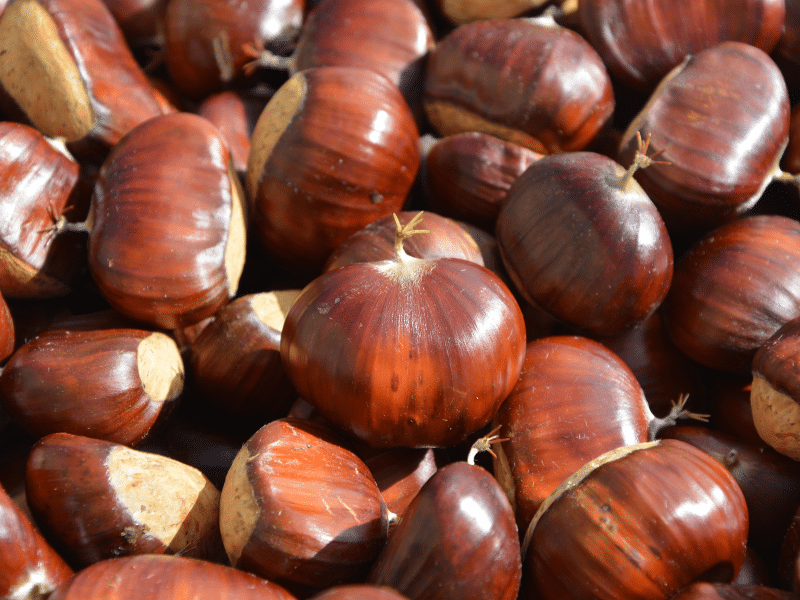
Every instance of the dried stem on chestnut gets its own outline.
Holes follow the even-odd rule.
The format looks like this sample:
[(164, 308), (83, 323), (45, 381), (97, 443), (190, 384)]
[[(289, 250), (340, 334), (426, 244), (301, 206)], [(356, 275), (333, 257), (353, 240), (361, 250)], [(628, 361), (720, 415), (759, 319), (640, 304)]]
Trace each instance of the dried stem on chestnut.
[(651, 441), (655, 440), (660, 431), (667, 428), (675, 425), (679, 419), (695, 419), (706, 423), (711, 415), (701, 414), (685, 410), (685, 406), (689, 398), (689, 394), (684, 394), (679, 397), (678, 403), (672, 401), (672, 408), (669, 414), (662, 418), (655, 417), (649, 422), (648, 429), (648, 439)]
[(480, 438), (472, 444), (467, 459), (467, 463), (471, 465), (475, 465), (475, 457), (481, 452), (488, 452), (492, 457), (497, 458), (491, 447), (494, 444), (498, 444), (506, 441), (510, 438), (502, 438), (498, 435), (502, 426), (500, 424), (486, 435)]
[(645, 168), (654, 164), (662, 164), (666, 165), (671, 163), (665, 161), (660, 161), (654, 160), (663, 153), (665, 149), (661, 150), (648, 157), (647, 153), (651, 139), (650, 133), (643, 142), (640, 132), (636, 132), (638, 147), (633, 162), (619, 181), (619, 189), (627, 190), (636, 171), (641, 168)]

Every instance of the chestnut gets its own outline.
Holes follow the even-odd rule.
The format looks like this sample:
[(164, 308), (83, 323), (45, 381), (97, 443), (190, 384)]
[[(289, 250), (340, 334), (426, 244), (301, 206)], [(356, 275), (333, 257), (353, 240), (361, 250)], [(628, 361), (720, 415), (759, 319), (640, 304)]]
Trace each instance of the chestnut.
[(71, 563), (82, 568), (104, 559), (135, 554), (176, 554), (219, 561), (224, 555), (219, 529), (219, 491), (197, 469), (166, 457), (131, 449), (122, 445), (65, 433), (54, 433), (41, 438), (30, 451), (25, 477), (27, 502), (36, 521)]
[(273, 257), (285, 268), (314, 273), (319, 271), (330, 253), (348, 237), (376, 219), (400, 209), (406, 200), (419, 166), (418, 133), (411, 111), (396, 86), (382, 75), (362, 68), (348, 67), (318, 67), (299, 72), (287, 81), (268, 102), (255, 127), (246, 178), (249, 196), (254, 205), (254, 231)]
[(672, 600), (792, 600), (796, 598), (796, 594), (787, 590), (760, 585), (739, 585), (720, 583), (697, 582), (688, 586), (672, 597)]
[(367, 584), (353, 584), (349, 585), (335, 586), (313, 596), (310, 600), (408, 600), (407, 597), (385, 586), (375, 586)]
[(523, 545), (524, 568), (541, 600), (581, 598), (665, 600), (694, 581), (732, 582), (744, 561), (748, 526), (747, 506), (740, 488), (727, 470), (703, 451), (678, 440), (662, 440), (616, 449), (588, 463), (565, 481), (545, 502), (529, 525)]
[(246, 213), (244, 196), (226, 145), (216, 128), (204, 118), (186, 113), (175, 113), (155, 118), (137, 127), (115, 146), (102, 166), (94, 191), (87, 226), (89, 230), (89, 267), (95, 283), (109, 304), (122, 315), (166, 329), (185, 327), (212, 315), (236, 294), (245, 259)]
[(571, 30), (556, 25), (554, 21), (537, 21), (525, 19), (492, 19), (459, 26), (442, 38), (430, 54), (426, 76), (423, 101), (425, 112), (434, 130), (443, 136), (469, 131), (480, 131), (525, 147), (542, 154), (581, 150), (589, 144), (609, 119), (614, 107), (614, 98), (610, 80), (601, 59), (585, 39)]

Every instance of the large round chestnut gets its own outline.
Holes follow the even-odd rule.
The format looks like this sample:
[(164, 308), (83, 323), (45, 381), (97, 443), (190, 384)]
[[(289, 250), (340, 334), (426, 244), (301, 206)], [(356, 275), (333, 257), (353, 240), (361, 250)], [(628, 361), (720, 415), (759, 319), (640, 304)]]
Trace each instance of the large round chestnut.
[(732, 582), (744, 562), (748, 527), (748, 511), (742, 492), (728, 471), (703, 451), (678, 440), (663, 440), (617, 449), (585, 465), (548, 498), (530, 524), (525, 540), (524, 568), (542, 600), (566, 600), (574, 598), (664, 600), (694, 581)]
[(754, 353), (784, 324), (800, 315), (800, 271), (796, 268), (800, 261), (800, 223), (787, 217), (766, 215), (742, 217), (709, 233), (685, 254), (676, 267), (664, 314), (670, 336), (681, 351), (700, 364), (723, 371), (742, 372), (749, 370)]
[(418, 132), (410, 109), (397, 87), (382, 75), (362, 68), (346, 67), (320, 67), (299, 72), (287, 81), (268, 102), (255, 127), (246, 178), (249, 197), (254, 204), (255, 232), (268, 251), (285, 267), (312, 272), (320, 270), (331, 251), (351, 235), (376, 219), (400, 210), (405, 201), (419, 167)]
[(529, 148), (543, 154), (583, 149), (590, 143), (610, 117), (614, 107), (614, 98), (610, 80), (600, 57), (582, 36), (553, 22), (543, 22), (527, 19), (493, 19), (466, 24), (456, 28), (439, 41), (430, 56), (426, 75), (423, 104), (431, 125), (442, 136), (469, 131), (480, 131)]
[(351, 265), (328, 272), (312, 281), (302, 292), (287, 315), (281, 339), (281, 353), (286, 370), (300, 395), (316, 407), (325, 418), (347, 433), (376, 447), (407, 446), (414, 447), (455, 445), (489, 422), (518, 379), (525, 352), (525, 325), (517, 301), (499, 277), (484, 267), (461, 259), (415, 259), (404, 252), (401, 240), (418, 222), (416, 218), (398, 230), (395, 257), (384, 261)]
[(655, 311), (665, 297), (670, 286), (673, 268), (672, 246), (665, 226), (655, 206), (628, 171), (609, 158), (589, 151), (551, 155), (534, 162), (512, 185), (502, 206), (496, 225), (497, 240), (508, 274), (523, 297), (570, 326), (595, 334), (610, 335), (642, 322)]
[(657, 206), (671, 232), (697, 234), (727, 222), (742, 214), (758, 201), (766, 187), (778, 172), (778, 163), (788, 139), (790, 117), (789, 98), (782, 74), (769, 55), (755, 47), (739, 42), (725, 42), (691, 56), (669, 74), (652, 94), (648, 102), (630, 124), (620, 142), (619, 162), (626, 166), (632, 163), (637, 149), (637, 134), (650, 138), (650, 150), (659, 153), (658, 162), (636, 173), (636, 178)]
[(627, 84), (644, 91), (650, 91), (668, 71), (688, 56), (727, 40), (737, 40), (770, 52), (778, 42), (783, 26), (785, 10), (784, 0), (716, 0), (712, 2), (695, 0), (657, 0), (644, 3), (638, 0), (594, 0), (578, 2), (578, 16), (581, 28), (613, 74)]

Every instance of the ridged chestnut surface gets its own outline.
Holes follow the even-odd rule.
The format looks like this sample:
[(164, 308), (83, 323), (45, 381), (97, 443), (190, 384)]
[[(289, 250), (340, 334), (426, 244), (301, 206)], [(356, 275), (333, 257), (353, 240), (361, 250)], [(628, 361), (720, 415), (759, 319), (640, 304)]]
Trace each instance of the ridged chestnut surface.
[(457, 461), (442, 468), (426, 483), (399, 522), (368, 576), (367, 583), (387, 586), (415, 600), (470, 600), (474, 598), (491, 598), (495, 600), (512, 600), (517, 598), (521, 575), (519, 539), (511, 507), (495, 479), (483, 468)]
[(493, 422), (501, 427), (500, 435), (508, 441), (495, 446), (496, 457), (494, 472), (512, 502), (520, 530), (524, 531), (544, 500), (568, 477), (589, 461), (615, 448), (649, 441), (648, 426), (652, 417), (641, 387), (628, 367), (607, 348), (589, 339), (575, 336), (552, 336), (528, 343), (522, 374), (511, 393), (501, 406)]
[(512, 185), (502, 206), (496, 225), (497, 241), (510, 278), (524, 298), (567, 324), (587, 332), (610, 335), (640, 323), (655, 311), (669, 290), (673, 269), (672, 247), (665, 225), (655, 206), (634, 179), (626, 178), (626, 170), (610, 158), (591, 152), (568, 152), (545, 157), (533, 163)]
[(219, 491), (197, 469), (168, 458), (100, 440), (63, 433), (56, 433), (41, 438), (30, 451), (26, 471), (26, 499), (37, 522), (70, 562), (82, 568), (104, 559), (135, 554), (177, 554), (210, 560), (220, 560), (224, 555), (219, 529)]
[(527, 553), (522, 562), (542, 600), (565, 600), (573, 598), (664, 600), (695, 580), (731, 583), (744, 562), (748, 525), (747, 505), (740, 489), (726, 469), (705, 453), (690, 445), (676, 440), (663, 441), (622, 448), (601, 457), (581, 469), (548, 499), (532, 522), (526, 535)]
[[(430, 234), (413, 236), (405, 242), (404, 247), (410, 256), (431, 259), (447, 257), (464, 259), (483, 266), (484, 262), (479, 246), (472, 236), (454, 220), (429, 212), (425, 212), (425, 225)], [(392, 216), (388, 215), (378, 219), (352, 235), (335, 249), (328, 258), (323, 270), (328, 271), (351, 264), (384, 260), (394, 257), (394, 248), (396, 224)], [(417, 214), (410, 211), (403, 211), (396, 214), (402, 225), (406, 224)]]
[(26, 125), (5, 121), (0, 124), (0, 167), (4, 175), (0, 187), (0, 289), (5, 297), (50, 297), (66, 295), (70, 290), (75, 278), (85, 259), (85, 242), (79, 235), (65, 232), (56, 235), (56, 226), (60, 218), (75, 214), (74, 207), (88, 204), (88, 187), (84, 195), (79, 181), (79, 164), (35, 129)]
[(101, 0), (21, 0), (8, 6), (0, 20), (0, 84), (34, 126), (47, 136), (64, 138), (68, 142), (93, 140), (109, 148), (136, 125), (163, 113), (153, 88), (132, 55), (112, 14)]
[(431, 208), (445, 216), (466, 221), (493, 232), (502, 203), (512, 183), (534, 162), (543, 155), (519, 145), (481, 132), (464, 132), (437, 140), (429, 150), (426, 159)]
[(365, 464), (327, 427), (303, 419), (285, 418), (266, 425), (254, 434), (241, 449), (229, 471), (222, 491), (220, 511), (220, 526), (223, 540), (231, 565), (283, 584), (308, 591), (361, 580), (385, 542), (388, 525), (388, 513), (376, 483)]
[(665, 306), (665, 318), (670, 336), (678, 347), (696, 362), (715, 369), (732, 372), (749, 370), (754, 353), (784, 324), (800, 315), (800, 274), (796, 267), (800, 258), (800, 222), (781, 216), (758, 215), (740, 218), (709, 233), (684, 255), (676, 267), (671, 288)]
[(693, 233), (709, 229), (731, 220), (754, 205), (777, 171), (779, 161), (789, 135), (790, 109), (786, 85), (778, 67), (764, 51), (740, 42), (725, 42), (691, 56), (664, 79), (640, 113), (634, 118), (620, 142), (620, 163), (630, 165), (637, 147), (636, 132), (650, 139), (650, 150), (659, 153), (658, 163), (637, 172), (637, 179), (656, 205), (671, 230)]
[(565, 28), (524, 19), (496, 19), (461, 25), (441, 39), (430, 55), (424, 88), (424, 107), (432, 126), (443, 136), (469, 131), (480, 131), (545, 154), (582, 149), (587, 146), (610, 117), (614, 107), (613, 93), (606, 69), (594, 49), (579, 35)]
[(85, 600), (89, 598), (103, 598), (107, 600), (296, 600), (294, 596), (278, 585), (237, 569), (197, 559), (165, 555), (142, 555), (101, 561), (84, 569), (75, 577), (52, 594), (48, 600)]
[(636, 0), (594, 0), (578, 3), (578, 15), (581, 29), (602, 57), (610, 72), (628, 84), (643, 91), (650, 91), (669, 71), (686, 57), (728, 40), (737, 40), (770, 52), (778, 42), (782, 31), (785, 11), (784, 0), (715, 0), (655, 0), (644, 3)]
[(182, 359), (174, 342), (164, 334), (145, 330), (120, 328), (83, 330), (54, 328), (44, 332), (18, 349), (11, 357), (0, 375), (0, 400), (19, 425), (37, 437), (56, 432), (68, 432), (130, 445), (138, 444), (162, 418), (170, 413), (183, 388), (184, 376)]
[(72, 577), (73, 571), (48, 543), (4, 489), (0, 487), (0, 562), (4, 566), (0, 570), (0, 598), (11, 600), (24, 599), (33, 599), (45, 596)]
[(288, 80), (271, 99), (258, 120), (253, 136), (246, 180), (249, 197), (254, 205), (254, 232), (282, 266), (313, 272), (321, 269), (329, 254), (348, 237), (376, 219), (399, 210), (405, 202), (419, 167), (418, 132), (410, 109), (397, 87), (382, 75), (366, 69), (351, 67), (321, 67), (301, 71)]
[(138, 127), (117, 144), (103, 165), (94, 191), (89, 219), (89, 265), (94, 280), (112, 307), (129, 317), (168, 329), (190, 325), (210, 316), (235, 295), (244, 263), (246, 215), (243, 194), (225, 143), (216, 129), (204, 118), (186, 113), (175, 113), (150, 120)]
[(455, 445), (489, 422), (516, 382), (524, 359), (525, 327), (520, 308), (510, 291), (494, 273), (476, 264), (459, 259), (414, 259), (401, 250), (402, 254), (385, 261), (352, 265), (329, 272), (315, 279), (305, 288), (286, 317), (280, 350), (288, 373), (300, 395), (317, 408), (325, 418), (349, 434), (376, 447), (406, 446), (415, 447)]

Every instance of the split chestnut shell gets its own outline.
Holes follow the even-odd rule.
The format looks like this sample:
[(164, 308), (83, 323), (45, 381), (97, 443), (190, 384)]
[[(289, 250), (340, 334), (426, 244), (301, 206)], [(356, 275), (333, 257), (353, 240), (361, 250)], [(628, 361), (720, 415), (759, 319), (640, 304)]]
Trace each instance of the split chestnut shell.
[(453, 446), (489, 422), (518, 379), (524, 358), (526, 333), (522, 313), (511, 292), (494, 273), (474, 263), (458, 259), (417, 260), (401, 250), (395, 259), (347, 266), (318, 277), (303, 290), (287, 316), (282, 334), (281, 353), (286, 370), (299, 393), (340, 429), (375, 447), (410, 446)]

